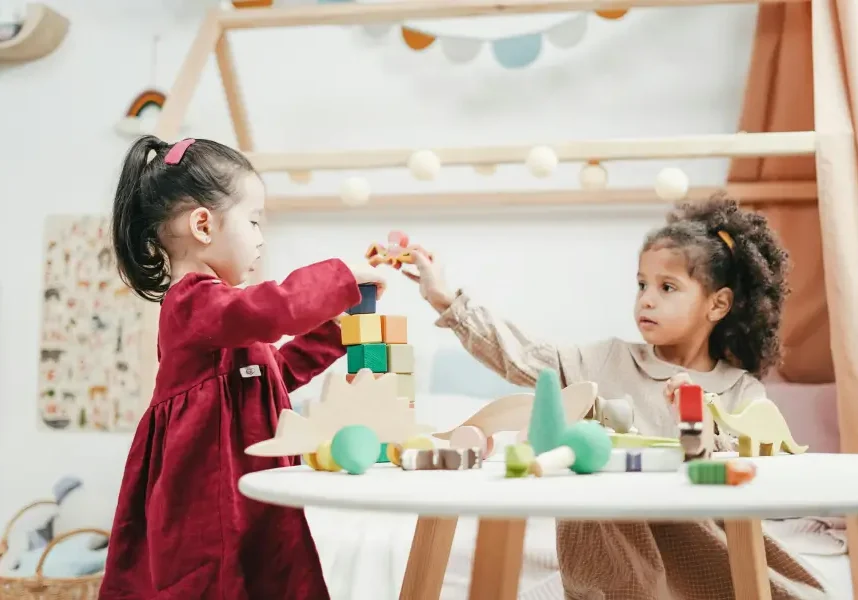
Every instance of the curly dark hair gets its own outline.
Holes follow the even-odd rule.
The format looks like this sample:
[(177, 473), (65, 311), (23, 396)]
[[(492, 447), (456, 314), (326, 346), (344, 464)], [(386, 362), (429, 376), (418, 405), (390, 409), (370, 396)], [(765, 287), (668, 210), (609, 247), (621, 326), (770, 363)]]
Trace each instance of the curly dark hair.
[[(779, 333), (783, 305), (788, 292), (786, 277), (788, 255), (762, 215), (741, 210), (736, 201), (719, 192), (703, 202), (679, 204), (668, 214), (665, 225), (648, 234), (641, 252), (655, 248), (674, 248), (684, 253), (690, 275), (711, 293), (728, 286), (733, 292), (734, 298), (730, 313), (716, 325), (709, 339), (709, 355), (716, 360), (722, 359), (761, 378), (781, 357)], [(734, 243), (732, 250), (718, 232), (725, 232)]]

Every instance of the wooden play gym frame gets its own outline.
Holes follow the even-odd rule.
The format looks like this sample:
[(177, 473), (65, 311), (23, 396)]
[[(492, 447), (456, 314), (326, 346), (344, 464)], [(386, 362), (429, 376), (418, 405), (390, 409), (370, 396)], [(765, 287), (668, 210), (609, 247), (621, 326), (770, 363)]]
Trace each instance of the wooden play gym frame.
[[(366, 169), (405, 167), (414, 149), (317, 153), (254, 153), (246, 108), (241, 97), (227, 32), (238, 29), (382, 23), (412, 20), (654, 7), (682, 7), (718, 4), (812, 2), (814, 22), (813, 65), (839, 65), (837, 50), (817, 28), (831, 26), (833, 17), (827, 0), (404, 0), (380, 4), (345, 3), (279, 8), (255, 8), (211, 11), (204, 20), (164, 104), (155, 132), (162, 140), (176, 140), (191, 99), (212, 51), (214, 51), (239, 149), (246, 153), (259, 172), (307, 173), (316, 170)], [(551, 145), (561, 162), (728, 157), (751, 157), (815, 155), (817, 146), (816, 131), (689, 136), (658, 139), (585, 140)], [(382, 208), (509, 205), (630, 204), (661, 203), (651, 188), (594, 191), (556, 191), (374, 195), (366, 207), (347, 208), (338, 197), (320, 196), (270, 195), (266, 207), (268, 212), (366, 210)], [(481, 518), (475, 552), (470, 599), (509, 600), (516, 599), (525, 521)], [(403, 600), (434, 600), (438, 599), (457, 522), (455, 518), (419, 517), (400, 595)], [(737, 599), (771, 599), (760, 520), (742, 520), (725, 522)], [(817, 182), (780, 181), (726, 184), (722, 187), (745, 204), (800, 202), (817, 202)], [(444, 165), (492, 166), (500, 164), (523, 163), (531, 146), (433, 149)], [(156, 352), (158, 304), (145, 303), (141, 355), (141, 391), (144, 398), (151, 397), (157, 366)], [(849, 547), (858, 549), (858, 527), (853, 517), (849, 517)], [(858, 551), (850, 553), (855, 594), (858, 599)], [(858, 407), (847, 406), (838, 394), (839, 414), (857, 418)], [(713, 188), (691, 188), (689, 199), (707, 197)], [(837, 130), (839, 117), (828, 117), (826, 125)]]

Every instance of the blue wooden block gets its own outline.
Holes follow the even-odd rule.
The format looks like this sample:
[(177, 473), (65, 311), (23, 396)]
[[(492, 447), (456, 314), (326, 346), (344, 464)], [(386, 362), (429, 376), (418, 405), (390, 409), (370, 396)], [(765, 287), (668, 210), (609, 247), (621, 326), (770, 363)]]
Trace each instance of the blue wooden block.
[(360, 284), (359, 288), (361, 295), (361, 299), (360, 303), (352, 307), (346, 311), (349, 314), (374, 314), (376, 311), (376, 299), (377, 289), (374, 284)]

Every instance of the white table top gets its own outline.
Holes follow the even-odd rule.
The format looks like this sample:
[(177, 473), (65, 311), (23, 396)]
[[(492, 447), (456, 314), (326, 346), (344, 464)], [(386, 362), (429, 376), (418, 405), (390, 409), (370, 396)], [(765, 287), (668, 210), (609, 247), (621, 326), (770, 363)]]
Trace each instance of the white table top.
[(251, 499), (277, 505), (300, 507), (320, 507), (406, 513), (428, 516), (557, 517), (586, 520), (639, 519), (697, 520), (709, 518), (781, 518), (811, 516), (836, 516), (858, 513), (858, 455), (805, 454), (796, 456), (782, 455), (752, 459), (758, 466), (756, 479), (742, 486), (696, 485), (689, 482), (684, 471), (665, 473), (602, 473), (582, 476), (571, 473), (540, 478), (505, 479), (503, 462), (486, 461), (482, 468), (466, 471), (406, 471), (389, 464), (376, 465), (363, 475), (317, 472), (303, 466), (264, 471), (245, 475), (237, 482), (240, 492)]

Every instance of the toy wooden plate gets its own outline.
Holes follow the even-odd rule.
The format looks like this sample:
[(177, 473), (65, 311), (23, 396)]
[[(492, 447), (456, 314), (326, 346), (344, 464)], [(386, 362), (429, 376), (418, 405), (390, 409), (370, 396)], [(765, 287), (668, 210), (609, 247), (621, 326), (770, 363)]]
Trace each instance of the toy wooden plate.
[(649, 436), (645, 436), (634, 434), (625, 434), (613, 433), (609, 434), (614, 448), (625, 448), (666, 447), (679, 447), (679, 440), (672, 438)]

